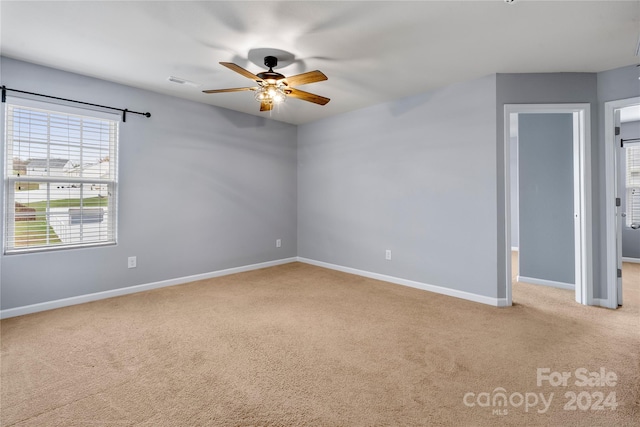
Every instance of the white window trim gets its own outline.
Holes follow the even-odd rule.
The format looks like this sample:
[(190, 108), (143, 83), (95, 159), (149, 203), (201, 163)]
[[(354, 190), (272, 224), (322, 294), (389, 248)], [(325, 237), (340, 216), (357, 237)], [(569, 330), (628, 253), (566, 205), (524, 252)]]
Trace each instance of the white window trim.
[[(2, 219), (2, 255), (8, 255), (48, 251), (67, 250), (90, 247), (109, 246), (117, 244), (118, 236), (118, 216), (119, 186), (118, 182), (119, 128), (122, 117), (118, 114), (92, 109), (91, 107), (79, 108), (55, 102), (45, 102), (18, 96), (7, 96), (6, 101), (3, 105), (4, 111), (1, 122), (3, 145), (1, 156), (4, 172), (2, 188), (2, 199), (4, 215)], [(115, 140), (109, 150), (110, 159), (114, 159), (113, 164), (113, 180), (107, 180), (98, 178), (66, 177), (62, 180), (58, 177), (29, 176), (13, 177), (8, 169), (9, 159), (14, 158), (9, 154), (10, 148), (8, 142), (8, 125), (9, 106), (14, 106), (39, 109), (57, 113), (81, 116), (112, 121), (116, 125)], [(8, 247), (9, 237), (8, 235), (13, 226), (15, 217), (14, 209), (9, 209), (9, 206), (15, 206), (15, 191), (8, 190), (17, 182), (47, 182), (52, 183), (62, 181), (66, 183), (99, 184), (107, 185), (112, 195), (107, 211), (111, 224), (108, 241), (97, 241), (86, 243), (59, 244), (48, 246), (35, 246), (23, 248), (15, 247)]]

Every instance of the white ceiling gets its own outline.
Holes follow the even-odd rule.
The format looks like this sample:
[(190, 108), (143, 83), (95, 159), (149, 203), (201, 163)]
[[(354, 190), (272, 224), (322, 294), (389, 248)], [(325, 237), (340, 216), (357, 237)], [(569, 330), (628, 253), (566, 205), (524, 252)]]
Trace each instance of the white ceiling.
[[(635, 55), (640, 33), (640, 1), (549, 1), (517, 0), (510, 5), (501, 0), (469, 1), (339, 1), (260, 1), (256, 2), (186, 1), (4, 1), (0, 1), (0, 52), (5, 56), (257, 115), (269, 115), (273, 119), (298, 124), (427, 91), (434, 88), (495, 73), (546, 72), (597, 72), (637, 63), (639, 58)], [(328, 80), (299, 87), (304, 90), (331, 98), (329, 105), (320, 106), (292, 98), (273, 112), (260, 113), (252, 92), (202, 94), (203, 89), (252, 86), (251, 81), (217, 63), (221, 61), (232, 61), (256, 74), (264, 69), (248, 60), (250, 52), (262, 48), (282, 49), (294, 55), (293, 64), (276, 70), (287, 75), (318, 69), (328, 75)], [(202, 84), (198, 88), (167, 82), (170, 75)]]

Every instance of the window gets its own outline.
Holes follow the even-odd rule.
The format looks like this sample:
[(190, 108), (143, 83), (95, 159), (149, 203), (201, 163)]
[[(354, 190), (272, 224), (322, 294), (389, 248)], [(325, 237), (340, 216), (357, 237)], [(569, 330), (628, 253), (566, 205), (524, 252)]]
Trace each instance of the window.
[(640, 145), (633, 145), (625, 148), (626, 160), (626, 217), (626, 226), (630, 228), (633, 223), (640, 223)]
[(6, 106), (4, 184), (5, 188), (4, 253), (15, 253), (60, 248), (80, 247), (93, 245), (114, 244), (116, 240), (116, 215), (118, 119), (115, 115), (28, 100), (7, 98)]

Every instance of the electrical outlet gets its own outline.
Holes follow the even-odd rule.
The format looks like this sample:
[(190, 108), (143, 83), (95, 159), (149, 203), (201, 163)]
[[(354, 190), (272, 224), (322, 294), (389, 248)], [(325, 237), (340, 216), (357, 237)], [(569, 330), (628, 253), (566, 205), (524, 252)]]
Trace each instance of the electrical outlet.
[(281, 239), (277, 239), (276, 242), (276, 247), (279, 248), (281, 247)]
[(390, 260), (392, 259), (391, 250), (386, 250), (385, 253), (385, 258), (386, 260)]
[(130, 256), (132, 257), (128, 257), (128, 268), (136, 268), (137, 266), (137, 257), (135, 256)]

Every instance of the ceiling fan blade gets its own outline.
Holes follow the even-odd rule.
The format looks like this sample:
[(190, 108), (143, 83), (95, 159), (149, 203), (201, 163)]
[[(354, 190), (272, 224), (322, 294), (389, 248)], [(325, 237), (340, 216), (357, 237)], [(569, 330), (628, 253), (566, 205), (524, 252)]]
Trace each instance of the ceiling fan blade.
[(206, 90), (202, 91), (209, 94), (214, 93), (235, 92), (243, 91), (254, 90), (258, 89), (258, 87), (244, 87), (240, 88), (230, 88), (226, 89)]
[(316, 70), (288, 77), (284, 78), (289, 87), (293, 87), (311, 83), (327, 80), (327, 76), (320, 71)]
[(260, 104), (260, 111), (269, 111), (273, 109), (273, 103), (266, 102), (262, 101)]
[(257, 81), (262, 81), (262, 79), (256, 75), (241, 67), (234, 63), (226, 62), (220, 62), (220, 64), (252, 80)]
[(330, 100), (329, 98), (292, 88), (287, 88), (286, 91), (288, 96), (306, 101), (307, 101), (321, 105), (327, 104)]

